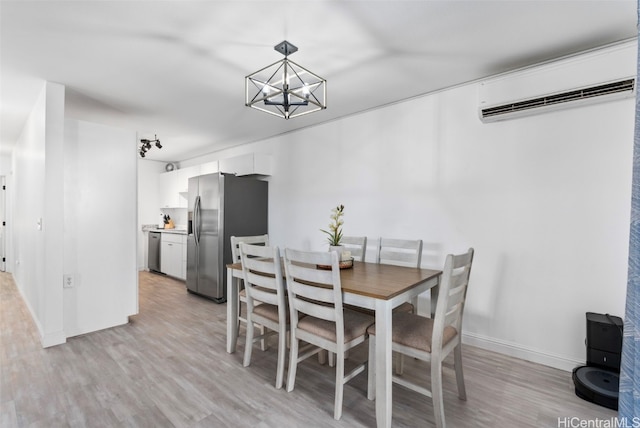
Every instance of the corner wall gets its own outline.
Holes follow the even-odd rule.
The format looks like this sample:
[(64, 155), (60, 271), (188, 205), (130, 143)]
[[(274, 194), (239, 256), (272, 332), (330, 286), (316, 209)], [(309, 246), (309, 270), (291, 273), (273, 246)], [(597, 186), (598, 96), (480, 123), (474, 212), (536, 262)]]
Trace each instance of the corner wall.
[(62, 253), (59, 246), (62, 241), (62, 219), (64, 214), (59, 202), (62, 198), (64, 86), (54, 83), (46, 82), (14, 149), (13, 164), (13, 191), (11, 195), (12, 216), (13, 221), (12, 237), (14, 264), (13, 269), (15, 281), (36, 324), (44, 347), (64, 343), (62, 304)]
[(64, 227), (64, 274), (73, 276), (73, 288), (64, 288), (64, 329), (67, 337), (73, 336), (127, 323), (129, 315), (138, 313), (137, 240), (137, 161), (135, 132), (68, 118), (65, 122)]
[[(128, 322), (128, 316), (137, 313), (136, 220), (137, 175), (136, 158), (136, 136), (134, 132), (64, 118), (64, 86), (46, 81), (14, 149), (10, 171), (9, 211), (10, 226), (8, 239), (11, 268), (17, 286), (30, 312), (40, 334), (43, 347), (64, 343), (67, 337), (110, 327)], [(74, 287), (62, 289), (64, 275), (72, 275)]]

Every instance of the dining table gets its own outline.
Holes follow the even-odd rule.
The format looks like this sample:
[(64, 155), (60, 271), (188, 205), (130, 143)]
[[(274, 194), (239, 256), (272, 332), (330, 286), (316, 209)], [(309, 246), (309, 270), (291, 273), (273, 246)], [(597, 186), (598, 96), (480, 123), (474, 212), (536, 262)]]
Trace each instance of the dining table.
[[(415, 298), (422, 293), (430, 290), (431, 298), (431, 317), (435, 313), (441, 270), (426, 269), (356, 261), (351, 268), (341, 269), (340, 276), (343, 295), (343, 303), (374, 311), (375, 315), (376, 331), (375, 367), (369, 369), (375, 370), (376, 423), (378, 427), (390, 427), (392, 418), (392, 313), (394, 308)], [(238, 305), (240, 281), (243, 275), (241, 263), (227, 264), (227, 353), (235, 352), (238, 335)]]

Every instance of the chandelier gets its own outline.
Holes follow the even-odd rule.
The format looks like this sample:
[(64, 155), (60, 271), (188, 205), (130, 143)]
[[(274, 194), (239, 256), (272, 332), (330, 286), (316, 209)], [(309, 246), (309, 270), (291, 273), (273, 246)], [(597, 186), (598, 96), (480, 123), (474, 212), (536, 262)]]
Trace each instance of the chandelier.
[(318, 111), (326, 108), (326, 80), (288, 59), (288, 55), (295, 53), (299, 48), (284, 40), (273, 48), (283, 54), (285, 58), (245, 77), (246, 106), (287, 119)]
[(143, 139), (140, 140), (141, 144), (139, 151), (139, 153), (140, 157), (144, 158), (146, 154), (147, 151), (151, 149), (152, 145), (152, 143), (155, 143), (155, 146), (159, 149), (163, 148), (162, 147), (162, 146), (159, 139), (157, 139), (157, 135), (154, 135), (155, 140)]

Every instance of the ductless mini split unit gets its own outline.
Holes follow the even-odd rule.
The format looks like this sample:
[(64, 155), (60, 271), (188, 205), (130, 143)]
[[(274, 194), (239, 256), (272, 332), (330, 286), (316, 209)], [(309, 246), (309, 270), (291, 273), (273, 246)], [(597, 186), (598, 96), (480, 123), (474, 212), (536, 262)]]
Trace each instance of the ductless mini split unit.
[(481, 121), (487, 123), (544, 113), (551, 111), (577, 107), (585, 105), (635, 96), (636, 45), (633, 41), (596, 51), (557, 61), (533, 68), (508, 74), (479, 83), (479, 116)]

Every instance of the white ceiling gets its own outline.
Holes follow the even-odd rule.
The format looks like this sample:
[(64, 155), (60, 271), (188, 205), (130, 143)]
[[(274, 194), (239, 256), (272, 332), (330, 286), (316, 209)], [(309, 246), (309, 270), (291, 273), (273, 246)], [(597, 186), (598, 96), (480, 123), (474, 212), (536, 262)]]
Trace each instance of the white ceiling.
[[(66, 115), (138, 131), (141, 139), (158, 135), (164, 147), (150, 150), (147, 159), (178, 161), (323, 122), (484, 77), (626, 39), (636, 37), (636, 0), (582, 1), (578, 0), (424, 1), (373, 1), (272, 1), (268, 0), (142, 1), (138, 0), (14, 1), (0, 0), (0, 140), (3, 152), (12, 148), (45, 80), (66, 85)], [(290, 59), (327, 79), (327, 110), (286, 121), (244, 106), (244, 76), (283, 58), (272, 47), (285, 39), (300, 48)]]

